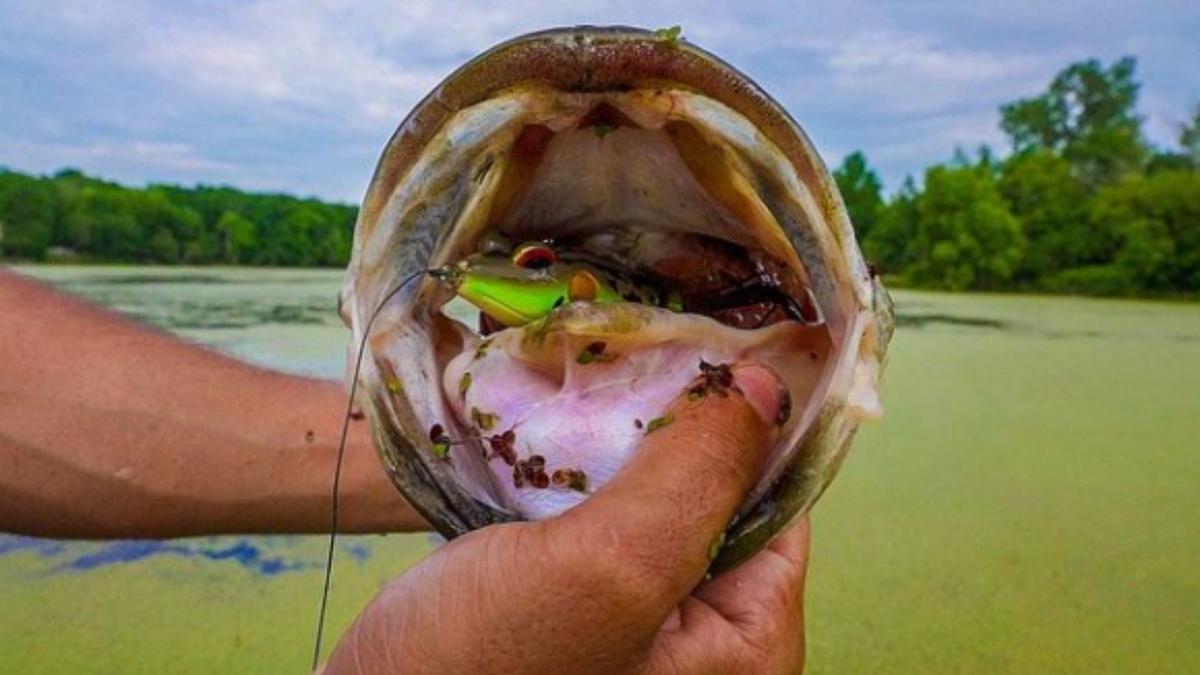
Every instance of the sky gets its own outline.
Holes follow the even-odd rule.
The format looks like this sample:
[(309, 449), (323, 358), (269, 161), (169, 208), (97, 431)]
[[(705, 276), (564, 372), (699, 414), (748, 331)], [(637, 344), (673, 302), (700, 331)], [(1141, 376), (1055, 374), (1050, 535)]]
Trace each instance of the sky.
[(863, 150), (890, 190), (929, 165), (986, 142), (1002, 153), (1008, 149), (997, 124), (1000, 104), (1042, 92), (1055, 73), (1071, 62), (1094, 57), (1108, 63), (1123, 55), (1137, 56), (1145, 134), (1157, 146), (1172, 146), (1191, 110), (1200, 103), (1200, 2), (1160, 0), (1136, 2), (910, 0), (906, 2), (783, 2), (501, 1), (165, 0), (0, 0), (0, 167), (45, 174), (69, 166), (126, 183), (229, 184), (247, 189), (289, 192), (354, 203), (361, 199), (383, 145), (410, 108), (458, 65), (497, 42), (531, 30), (584, 23), (637, 25), (654, 28), (680, 24), (687, 39), (711, 50), (753, 78), (792, 112), (832, 167), (853, 150)]

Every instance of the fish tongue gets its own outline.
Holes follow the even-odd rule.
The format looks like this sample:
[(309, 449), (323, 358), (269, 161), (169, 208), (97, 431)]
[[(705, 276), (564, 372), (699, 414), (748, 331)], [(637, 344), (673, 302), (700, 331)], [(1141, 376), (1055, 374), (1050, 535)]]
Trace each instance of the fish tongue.
[[(499, 502), (528, 518), (549, 518), (576, 504), (616, 475), (636, 450), (644, 436), (667, 423), (666, 410), (701, 374), (700, 363), (725, 364), (752, 357), (770, 361), (794, 348), (807, 329), (790, 321), (761, 331), (740, 331), (703, 317), (630, 303), (604, 304), (573, 303), (558, 310), (540, 323), (499, 331), (482, 342), (472, 344), (451, 360), (443, 374), (444, 391), (465, 437), (482, 437), (483, 448), (466, 459), (486, 461)], [(550, 480), (555, 474), (585, 477), (586, 489), (573, 488)], [(493, 449), (491, 438), (513, 432)], [(816, 363), (792, 358), (815, 373)], [(532, 468), (539, 465), (544, 477)]]
[[(552, 331), (537, 345), (524, 340), (520, 328), (498, 332), (485, 350), (467, 350), (451, 361), (443, 377), (451, 405), (461, 425), (486, 438), (512, 431), (512, 457), (490, 451), (490, 441), (484, 441), (493, 482), (501, 494), (501, 500), (529, 519), (551, 517), (578, 503), (614, 476), (634, 453), (645, 434), (659, 424), (672, 401), (684, 391), (697, 374), (701, 355), (696, 346), (663, 340), (626, 351), (631, 342), (614, 341), (612, 347), (595, 336)], [(555, 475), (583, 477), (583, 484), (569, 485), (548, 480)], [(705, 353), (709, 359), (729, 359), (731, 354)], [(530, 468), (535, 464), (541, 464), (544, 479)], [(459, 384), (465, 381), (470, 384), (460, 393)]]

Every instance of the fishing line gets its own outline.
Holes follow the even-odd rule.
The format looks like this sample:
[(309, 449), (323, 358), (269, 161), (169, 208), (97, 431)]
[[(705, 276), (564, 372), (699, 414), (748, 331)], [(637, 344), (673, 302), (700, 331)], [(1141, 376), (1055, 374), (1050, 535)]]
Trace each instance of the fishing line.
[(319, 663), (327, 605), (331, 584), (332, 571), (338, 527), (339, 493), (342, 467), (348, 431), (366, 343), (375, 320), (384, 307), (397, 293), (414, 280), (429, 272), (428, 270), (420, 270), (411, 274), (385, 295), (370, 316), (364, 328), (357, 354), (344, 418), (337, 453), (332, 485), (331, 523), (324, 574), (324, 580), (313, 650), (311, 671), (315, 672)]

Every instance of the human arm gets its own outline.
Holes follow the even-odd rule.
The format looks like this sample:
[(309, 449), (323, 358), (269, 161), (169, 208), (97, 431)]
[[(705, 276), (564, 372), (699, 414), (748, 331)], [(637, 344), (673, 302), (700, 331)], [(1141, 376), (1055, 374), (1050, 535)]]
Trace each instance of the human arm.
[[(299, 533), (328, 531), (331, 481), (345, 402), (345, 391), (336, 383), (281, 374), (248, 365), (100, 308), (0, 268), (0, 530), (38, 536), (90, 538), (182, 536), (223, 533)], [(349, 533), (425, 529), (425, 522), (390, 486), (372, 447), (364, 420), (351, 422), (342, 481), (340, 527)]]

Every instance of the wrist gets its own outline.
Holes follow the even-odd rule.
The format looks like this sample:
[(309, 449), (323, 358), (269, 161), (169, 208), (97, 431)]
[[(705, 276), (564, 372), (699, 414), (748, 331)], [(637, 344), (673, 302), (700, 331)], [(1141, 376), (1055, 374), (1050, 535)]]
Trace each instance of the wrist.
[[(380, 533), (428, 530), (428, 524), (400, 494), (387, 475), (374, 447), (369, 441), (365, 429), (357, 433), (353, 426), (345, 449), (338, 493), (339, 501), (338, 526), (340, 531), (348, 533)], [(316, 501), (320, 506), (312, 530), (326, 532), (330, 526), (333, 484), (337, 458), (337, 442), (324, 446), (314, 446), (308, 449), (304, 474), (311, 477)]]

